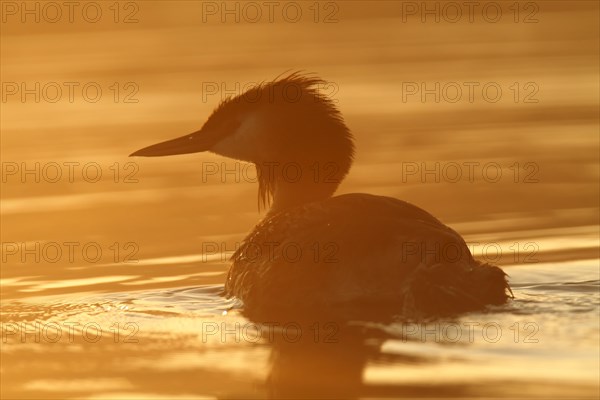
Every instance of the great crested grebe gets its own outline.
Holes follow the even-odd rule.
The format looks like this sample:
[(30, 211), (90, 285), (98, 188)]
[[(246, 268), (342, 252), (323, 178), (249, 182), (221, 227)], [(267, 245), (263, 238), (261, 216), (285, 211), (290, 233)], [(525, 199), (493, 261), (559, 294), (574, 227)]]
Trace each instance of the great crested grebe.
[(325, 82), (315, 77), (294, 73), (286, 77), (257, 86), (240, 95), (223, 101), (210, 116), (202, 128), (191, 134), (141, 149), (130, 155), (152, 157), (210, 151), (223, 156), (254, 163), (259, 177), (259, 206), (271, 206), (267, 214), (257, 225), (234, 254), (225, 286), (225, 295), (241, 298), (249, 315), (268, 315), (325, 312), (356, 308), (377, 311), (386, 308), (406, 317), (429, 317), (483, 309), (487, 305), (500, 305), (508, 300), (510, 288), (501, 268), (475, 261), (461, 236), (424, 210), (401, 200), (368, 194), (346, 194), (332, 197), (339, 184), (349, 171), (354, 156), (354, 139), (333, 101), (320, 93), (317, 87)]

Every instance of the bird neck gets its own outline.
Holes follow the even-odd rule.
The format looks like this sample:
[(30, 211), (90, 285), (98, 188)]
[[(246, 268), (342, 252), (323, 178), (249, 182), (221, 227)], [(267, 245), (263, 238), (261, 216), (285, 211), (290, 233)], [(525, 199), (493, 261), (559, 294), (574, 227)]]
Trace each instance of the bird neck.
[(335, 192), (342, 178), (334, 179), (323, 172), (318, 163), (310, 164), (304, 164), (296, 162), (280, 163), (272, 162), (257, 166), (259, 178), (259, 206), (267, 207), (270, 203), (269, 215), (275, 213), (305, 204), (330, 198)]

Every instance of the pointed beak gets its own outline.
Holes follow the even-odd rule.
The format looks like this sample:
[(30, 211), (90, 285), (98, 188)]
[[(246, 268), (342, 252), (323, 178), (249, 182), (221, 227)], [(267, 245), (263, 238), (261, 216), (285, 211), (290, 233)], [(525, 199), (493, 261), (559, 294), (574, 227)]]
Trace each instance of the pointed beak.
[(200, 130), (190, 134), (174, 139), (158, 143), (141, 149), (134, 152), (130, 156), (154, 157), (185, 154), (208, 151), (215, 142), (215, 139)]

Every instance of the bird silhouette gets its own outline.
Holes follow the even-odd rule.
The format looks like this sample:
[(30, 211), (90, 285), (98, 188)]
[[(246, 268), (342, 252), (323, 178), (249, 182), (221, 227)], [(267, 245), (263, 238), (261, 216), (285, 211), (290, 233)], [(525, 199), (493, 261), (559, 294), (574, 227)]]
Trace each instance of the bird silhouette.
[(489, 305), (503, 305), (512, 294), (505, 274), (500, 268), (475, 260), (462, 237), (423, 209), (398, 199), (361, 193), (332, 196), (350, 169), (355, 151), (354, 139), (335, 103), (320, 91), (325, 82), (317, 77), (296, 72), (257, 86), (237, 96), (226, 99), (214, 110), (200, 130), (188, 135), (153, 145), (134, 152), (131, 156), (153, 157), (209, 151), (223, 156), (254, 163), (257, 169), (259, 207), (269, 207), (267, 214), (255, 227), (232, 257), (232, 264), (225, 283), (225, 295), (241, 299), (248, 315), (263, 318), (285, 315), (349, 315), (370, 316), (385, 312), (412, 318), (426, 318), (484, 309)]

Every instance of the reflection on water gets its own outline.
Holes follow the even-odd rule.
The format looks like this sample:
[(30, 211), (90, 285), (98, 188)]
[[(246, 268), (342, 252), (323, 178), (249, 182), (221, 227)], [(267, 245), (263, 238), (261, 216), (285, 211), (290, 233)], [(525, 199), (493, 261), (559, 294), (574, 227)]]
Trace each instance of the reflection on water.
[[(32, 397), (96, 395), (106, 399), (127, 396), (183, 395), (280, 397), (426, 396), (523, 395), (523, 389), (541, 396), (559, 393), (575, 393), (593, 396), (598, 367), (597, 346), (600, 335), (595, 317), (600, 310), (599, 286), (596, 260), (560, 264), (519, 265), (509, 269), (516, 300), (488, 312), (419, 323), (399, 320), (390, 322), (297, 320), (256, 323), (243, 318), (236, 302), (221, 297), (222, 285), (153, 290), (38, 297), (4, 304), (1, 309), (5, 343), (3, 349), (3, 374), (11, 389), (6, 391), (7, 397), (24, 391)], [(32, 365), (42, 367), (32, 376)], [(561, 365), (555, 369), (548, 369), (547, 365)]]
[[(55, 103), (11, 96), (2, 101), (2, 260), (0, 285), (2, 334), (0, 370), (2, 398), (81, 398), (416, 397), (599, 397), (599, 273), (598, 3), (539, 1), (538, 24), (513, 23), (510, 17), (498, 23), (420, 23), (418, 18), (403, 24), (397, 2), (339, 2), (339, 23), (199, 23), (202, 2), (139, 2), (139, 23), (21, 23), (13, 18), (2, 24), (2, 82), (23, 82), (33, 88), (36, 82), (97, 82), (109, 94), (96, 103), (65, 98)], [(208, 165), (235, 172), (236, 164), (210, 154), (133, 161), (125, 156), (144, 145), (197, 130), (224, 93), (203, 97), (203, 83), (225, 83), (228, 87), (273, 78), (288, 68), (315, 71), (332, 82), (332, 94), (357, 138), (357, 159), (340, 192), (366, 192), (400, 198), (425, 208), (462, 234), (477, 258), (506, 267), (516, 299), (505, 306), (437, 321), (275, 321), (261, 324), (245, 319), (240, 303), (220, 297), (228, 265), (227, 258), (258, 219), (255, 183), (241, 172), (227, 177), (206, 174)], [(472, 82), (496, 82), (507, 94), (499, 101), (423, 101), (419, 95), (403, 99), (403, 88), (412, 83)], [(111, 84), (136, 83), (138, 103), (114, 101)], [(63, 177), (55, 181), (40, 171), (51, 163), (58, 164)], [(522, 102), (532, 81), (538, 89), (533, 103)], [(101, 180), (83, 172), (85, 164), (102, 170)], [(75, 163), (72, 180), (67, 163)]]

